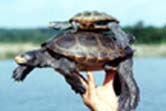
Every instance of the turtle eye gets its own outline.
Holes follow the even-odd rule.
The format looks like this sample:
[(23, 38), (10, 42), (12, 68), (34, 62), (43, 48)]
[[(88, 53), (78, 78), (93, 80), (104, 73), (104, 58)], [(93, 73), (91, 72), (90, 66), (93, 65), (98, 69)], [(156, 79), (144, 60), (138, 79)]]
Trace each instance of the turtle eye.
[(33, 59), (30, 55), (26, 54), (22, 54), (21, 57), (28, 61), (29, 61)]

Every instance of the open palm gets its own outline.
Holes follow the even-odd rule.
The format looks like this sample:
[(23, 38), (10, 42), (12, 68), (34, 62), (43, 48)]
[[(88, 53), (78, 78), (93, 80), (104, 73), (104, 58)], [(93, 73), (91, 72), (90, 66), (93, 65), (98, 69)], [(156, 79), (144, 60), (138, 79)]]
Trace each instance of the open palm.
[(87, 72), (87, 74), (88, 80), (82, 79), (81, 80), (84, 85), (85, 85), (86, 89), (86, 93), (82, 95), (82, 97), (84, 104), (88, 106), (92, 111), (118, 111), (118, 99), (113, 89), (113, 82), (115, 74), (115, 73), (113, 70), (111, 73), (107, 73), (103, 84), (102, 86), (96, 86), (95, 80), (92, 73), (91, 72)]

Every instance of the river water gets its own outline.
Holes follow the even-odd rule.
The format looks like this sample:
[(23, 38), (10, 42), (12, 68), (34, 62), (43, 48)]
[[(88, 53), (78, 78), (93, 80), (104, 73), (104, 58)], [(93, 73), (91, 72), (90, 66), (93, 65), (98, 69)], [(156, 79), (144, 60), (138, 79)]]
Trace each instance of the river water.
[[(80, 96), (75, 94), (66, 83), (62, 77), (51, 69), (36, 69), (28, 76), (24, 82), (18, 83), (11, 78), (12, 72), (16, 66), (13, 60), (1, 60), (0, 63), (0, 111), (89, 111), (83, 104)], [(141, 100), (137, 109), (137, 111), (166, 111), (166, 83), (166, 58), (134, 58), (134, 72), (135, 72), (134, 76), (136, 79), (140, 88), (141, 94)], [(103, 79), (103, 72), (95, 72), (95, 77), (98, 84), (100, 84)]]

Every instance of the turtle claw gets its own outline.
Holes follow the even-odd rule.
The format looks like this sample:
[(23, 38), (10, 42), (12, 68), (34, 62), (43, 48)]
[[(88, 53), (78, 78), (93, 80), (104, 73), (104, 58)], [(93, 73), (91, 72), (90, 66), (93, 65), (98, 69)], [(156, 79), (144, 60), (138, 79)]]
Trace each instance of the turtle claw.
[(13, 72), (12, 78), (16, 81), (17, 81), (20, 82), (18, 81), (23, 81), (29, 73), (29, 72), (33, 70), (33, 67), (25, 66), (18, 66)]
[(23, 76), (20, 75), (22, 75), (20, 71), (20, 70), (19, 66), (18, 68), (16, 68), (13, 72), (12, 78), (16, 81), (22, 81), (23, 80)]

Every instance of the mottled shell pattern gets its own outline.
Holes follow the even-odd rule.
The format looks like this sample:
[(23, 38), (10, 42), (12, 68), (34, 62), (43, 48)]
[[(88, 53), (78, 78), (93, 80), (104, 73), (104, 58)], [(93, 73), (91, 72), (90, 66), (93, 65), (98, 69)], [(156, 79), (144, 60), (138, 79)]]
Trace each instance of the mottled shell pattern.
[(45, 45), (42, 45), (54, 53), (58, 54), (65, 57), (73, 60), (79, 63), (79, 64), (90, 65), (96, 63), (98, 67), (100, 63), (102, 65), (107, 61), (112, 61), (118, 58), (125, 57), (126, 55), (126, 54), (125, 50), (119, 47), (114, 41), (112, 36), (106, 36), (102, 34), (93, 32), (79, 32), (75, 33), (67, 33), (59, 35), (55, 37), (51, 40), (45, 43)]
[(74, 16), (70, 19), (70, 21), (74, 21), (79, 22), (84, 24), (85, 23), (94, 23), (103, 21), (104, 22), (114, 22), (112, 21), (119, 23), (119, 21), (115, 18), (114, 17), (103, 12), (104, 13), (101, 13), (97, 11), (91, 11), (93, 12), (84, 11), (86, 12), (79, 13)]
[(73, 22), (79, 23), (79, 28), (83, 30), (109, 30), (108, 23), (113, 22), (119, 23), (119, 21), (115, 18), (110, 15), (106, 14), (107, 13), (102, 13), (95, 11), (90, 11), (92, 12), (84, 11), (86, 12), (79, 13), (74, 16), (68, 21)]

